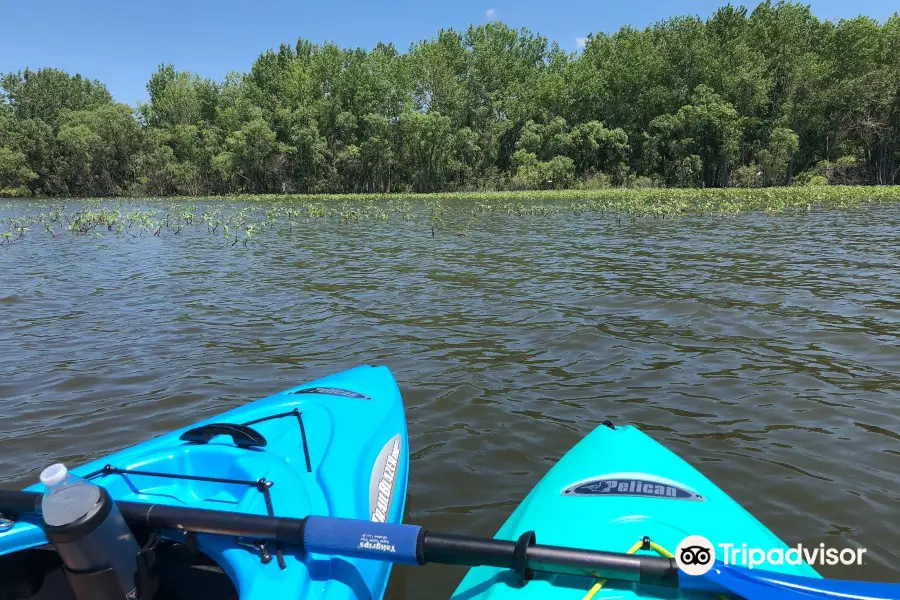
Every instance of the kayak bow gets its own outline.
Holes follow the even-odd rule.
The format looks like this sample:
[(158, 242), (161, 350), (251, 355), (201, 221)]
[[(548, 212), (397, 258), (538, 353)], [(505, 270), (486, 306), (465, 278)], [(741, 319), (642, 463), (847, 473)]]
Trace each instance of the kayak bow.
[[(361, 366), (273, 395), (70, 470), (105, 488), (116, 502), (152, 503), (158, 508), (203, 510), (209, 525), (232, 513), (255, 519), (271, 516), (301, 518), (311, 514), (400, 523), (405, 505), (409, 460), (406, 422), (400, 392), (388, 368)], [(300, 553), (297, 548), (264, 542), (251, 529), (236, 536), (222, 536), (177, 529), (166, 532), (156, 550), (162, 596), (188, 599), (237, 596), (242, 600), (289, 598), (355, 599), (363, 597), (382, 598), (390, 573), (391, 563), (352, 559), (342, 560)], [(0, 526), (0, 598), (6, 587), (15, 588), (21, 596), (58, 583), (59, 594), (69, 593), (55, 552), (48, 552), (47, 539), (38, 522), (17, 522), (5, 531)], [(140, 543), (148, 542), (151, 531), (140, 525), (134, 532)], [(43, 493), (42, 483), (27, 489)]]
[[(680, 543), (689, 536), (702, 536), (718, 549), (720, 544), (787, 551), (789, 547), (750, 513), (688, 463), (632, 425), (617, 426), (607, 421), (590, 433), (560, 459), (526, 497), (500, 529), (495, 538), (512, 542), (533, 531), (539, 541), (553, 546), (657, 557), (673, 556)], [(486, 566), (471, 569), (455, 591), (453, 600), (581, 600), (671, 598), (671, 591), (625, 579), (600, 575), (592, 579), (556, 573), (540, 577), (522, 587), (509, 585), (509, 574), (500, 569)], [(727, 591), (754, 600), (767, 600), (788, 589), (791, 598), (796, 598), (805, 589), (822, 591), (839, 589), (840, 583), (823, 580), (811, 565), (783, 563), (750, 570), (719, 563), (706, 577), (693, 577), (682, 572), (678, 585), (684, 590), (708, 590), (704, 593), (683, 591), (682, 598), (712, 598), (708, 591)], [(883, 584), (861, 584), (871, 593), (847, 598), (875, 598), (900, 597), (898, 586), (876, 587)]]

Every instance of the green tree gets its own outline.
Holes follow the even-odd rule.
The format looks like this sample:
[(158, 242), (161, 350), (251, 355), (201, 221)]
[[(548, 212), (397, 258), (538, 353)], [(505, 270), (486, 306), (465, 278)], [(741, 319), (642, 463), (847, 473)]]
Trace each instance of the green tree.
[(651, 121), (648, 142), (651, 149), (648, 155), (650, 170), (660, 169), (669, 184), (682, 185), (722, 186), (728, 184), (731, 171), (737, 160), (741, 127), (741, 118), (731, 104), (724, 101), (708, 87), (701, 85), (694, 92), (693, 103), (682, 107), (673, 115), (663, 115)]
[(83, 110), (111, 103), (112, 98), (105, 86), (98, 81), (85, 79), (79, 74), (72, 76), (58, 69), (47, 68), (34, 71), (27, 69), (21, 72), (7, 74), (0, 79), (0, 85), (15, 117), (19, 119), (38, 119), (54, 125), (61, 112), (67, 110)]
[(121, 194), (134, 179), (133, 160), (140, 148), (140, 127), (133, 114), (133, 109), (123, 104), (106, 104), (96, 108), (71, 112), (67, 111), (60, 117), (61, 124), (57, 138), (61, 151), (60, 160), (65, 179), (70, 182), (70, 191), (77, 194), (102, 196)]
[(23, 154), (4, 147), (0, 147), (0, 196), (14, 197), (31, 195), (27, 185), (38, 177), (27, 165), (27, 157)]
[(900, 14), (881, 22), (862, 16), (836, 22), (815, 18), (809, 6), (793, 2), (766, 0), (751, 9), (727, 4), (708, 17), (673, 17), (640, 29), (628, 26), (611, 33), (589, 33), (583, 51), (568, 53), (536, 32), (496, 22), (440, 31), (402, 51), (387, 42), (365, 49), (299, 40), (261, 53), (246, 73), (232, 72), (218, 82), (164, 63), (147, 81), (148, 100), (134, 109), (115, 103), (102, 83), (55, 69), (26, 70), (0, 76), (0, 185), (24, 194), (57, 195), (381, 192), (561, 187), (571, 185), (634, 185), (637, 180), (680, 186), (764, 186), (811, 182), (885, 184), (900, 182)]

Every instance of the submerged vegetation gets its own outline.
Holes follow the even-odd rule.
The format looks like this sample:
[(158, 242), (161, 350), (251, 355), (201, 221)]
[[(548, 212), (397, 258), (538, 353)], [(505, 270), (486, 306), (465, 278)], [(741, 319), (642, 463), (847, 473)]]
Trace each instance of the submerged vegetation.
[(219, 83), (164, 64), (149, 78), (149, 101), (134, 107), (114, 102), (103, 83), (53, 69), (10, 73), (0, 78), (0, 196), (200, 196), (234, 194), (409, 193), (624, 187), (764, 187), (794, 185), (900, 184), (900, 14), (880, 23), (864, 16), (836, 23), (817, 19), (806, 5), (766, 1), (751, 11), (728, 4), (706, 19), (679, 16), (641, 30), (630, 28), (587, 36), (583, 52), (569, 53), (535, 33), (493, 22), (460, 32), (448, 29), (401, 52), (388, 43), (366, 50), (300, 41), (260, 55), (247, 74), (232, 73)]
[(109, 201), (101, 198), (77, 201), (71, 210), (62, 201), (50, 201), (50, 205), (8, 200), (0, 205), (0, 214), (11, 213), (16, 215), (0, 217), (0, 246), (12, 244), (36, 235), (55, 240), (67, 236), (106, 236), (157, 237), (201, 232), (221, 239), (225, 245), (246, 247), (256, 235), (271, 231), (291, 233), (307, 223), (328, 220), (340, 223), (399, 220), (417, 223), (425, 235), (441, 232), (463, 236), (481, 217), (489, 215), (544, 216), (569, 214), (606, 216), (618, 222), (645, 219), (669, 219), (693, 216), (732, 216), (744, 213), (788, 214), (824, 210), (844, 210), (900, 203), (900, 186), (813, 186), (801, 188), (732, 189), (662, 189), (570, 190), (527, 192), (435, 193), (412, 197), (400, 195), (313, 195), (239, 196), (231, 198), (176, 198)]

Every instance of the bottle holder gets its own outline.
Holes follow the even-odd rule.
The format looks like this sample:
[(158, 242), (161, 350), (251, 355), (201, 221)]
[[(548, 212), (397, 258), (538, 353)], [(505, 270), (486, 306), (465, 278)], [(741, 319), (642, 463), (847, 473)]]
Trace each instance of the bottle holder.
[(158, 535), (153, 533), (136, 557), (137, 570), (135, 577), (135, 586), (133, 590), (123, 590), (119, 579), (114, 569), (110, 568), (88, 572), (75, 572), (62, 565), (73, 592), (77, 600), (152, 600), (158, 590), (158, 576), (156, 568), (155, 549), (159, 541)]
[[(122, 588), (118, 576), (112, 568), (91, 572), (74, 572), (63, 566), (64, 571), (74, 594), (77, 600), (87, 600), (91, 599), (100, 600), (138, 600), (137, 592), (128, 596)], [(142, 596), (139, 600), (146, 600)]]

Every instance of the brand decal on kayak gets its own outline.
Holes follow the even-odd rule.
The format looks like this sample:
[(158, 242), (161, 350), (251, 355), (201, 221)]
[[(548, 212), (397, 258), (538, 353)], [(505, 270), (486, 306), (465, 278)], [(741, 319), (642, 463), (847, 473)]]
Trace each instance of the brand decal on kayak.
[(370, 488), (369, 493), (371, 520), (377, 522), (386, 522), (389, 512), (395, 488), (396, 479), (401, 453), (402, 437), (398, 433), (384, 446), (375, 462), (370, 481)]
[(576, 496), (630, 496), (699, 501), (704, 501), (703, 496), (673, 481), (652, 477), (628, 476), (624, 474), (616, 476), (604, 476), (581, 481), (571, 485), (563, 490), (563, 495)]
[(366, 400), (371, 400), (371, 398), (363, 394), (356, 392), (339, 388), (327, 387), (315, 387), (298, 390), (293, 394), (318, 394), (338, 396), (355, 399)]

